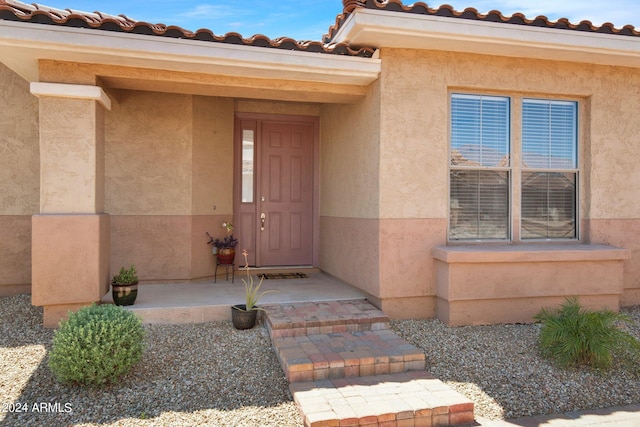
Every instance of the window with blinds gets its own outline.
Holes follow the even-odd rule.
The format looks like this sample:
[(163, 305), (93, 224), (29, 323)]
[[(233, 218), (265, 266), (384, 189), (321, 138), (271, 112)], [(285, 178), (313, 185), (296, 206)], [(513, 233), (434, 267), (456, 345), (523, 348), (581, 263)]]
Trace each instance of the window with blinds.
[[(577, 239), (578, 214), (577, 209), (578, 167), (577, 102), (555, 100), (453, 93), (451, 94), (449, 240), (509, 240), (516, 230), (515, 237), (521, 239)], [(512, 144), (510, 115), (513, 101), (522, 115), (517, 132), (521, 137), (516, 145)], [(511, 182), (520, 183), (520, 191), (512, 194)], [(520, 159), (514, 165), (511, 158)]]
[(526, 99), (522, 100), (522, 139), (521, 238), (528, 239), (577, 238), (577, 199), (576, 195), (578, 167), (577, 148), (577, 103), (568, 101)]
[(508, 97), (456, 94), (451, 96), (451, 140), (450, 163), (450, 217), (449, 238), (455, 240), (504, 239), (509, 238), (509, 184), (510, 162), (510, 101)]

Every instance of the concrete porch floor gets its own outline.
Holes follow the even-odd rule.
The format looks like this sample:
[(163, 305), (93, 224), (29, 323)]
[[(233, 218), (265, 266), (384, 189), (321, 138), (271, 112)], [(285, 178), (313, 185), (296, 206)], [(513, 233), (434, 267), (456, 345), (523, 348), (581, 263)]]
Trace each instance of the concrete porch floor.
[[(231, 319), (230, 305), (244, 303), (244, 284), (241, 279), (246, 279), (246, 272), (236, 270), (235, 283), (231, 283), (231, 276), (227, 281), (224, 274), (218, 276), (217, 284), (213, 278), (196, 280), (186, 283), (140, 284), (135, 304), (126, 308), (140, 315), (146, 324), (165, 324), (198, 323)], [(276, 290), (261, 297), (258, 305), (298, 302), (346, 300), (367, 298), (363, 292), (348, 284), (322, 272), (301, 270), (309, 277), (297, 279), (265, 279), (259, 291)], [(112, 303), (113, 299), (110, 292), (101, 300), (106, 303)], [(253, 271), (254, 284), (259, 282)]]

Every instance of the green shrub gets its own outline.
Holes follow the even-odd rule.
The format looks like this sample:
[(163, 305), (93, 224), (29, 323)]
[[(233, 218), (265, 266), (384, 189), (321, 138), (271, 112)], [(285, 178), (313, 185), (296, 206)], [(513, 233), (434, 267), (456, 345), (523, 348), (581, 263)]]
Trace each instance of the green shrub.
[(113, 276), (112, 283), (124, 285), (129, 284), (136, 284), (138, 281), (137, 272), (134, 265), (131, 265), (129, 269), (126, 269), (122, 266), (119, 273)]
[(610, 367), (614, 355), (637, 358), (640, 354), (640, 343), (635, 337), (620, 328), (626, 322), (632, 322), (628, 316), (605, 309), (597, 311), (591, 311), (582, 308), (577, 298), (570, 298), (557, 310), (542, 309), (534, 318), (543, 324), (539, 337), (539, 345), (543, 355), (553, 360), (563, 367), (572, 367), (585, 365), (601, 369), (606, 369)]
[(48, 364), (51, 370), (59, 381), (91, 385), (100, 385), (116, 381), (121, 376), (129, 372), (131, 366), (141, 359), (145, 334), (140, 318), (131, 312), (114, 305), (94, 305), (69, 314), (68, 319), (61, 322), (60, 327), (55, 333)]

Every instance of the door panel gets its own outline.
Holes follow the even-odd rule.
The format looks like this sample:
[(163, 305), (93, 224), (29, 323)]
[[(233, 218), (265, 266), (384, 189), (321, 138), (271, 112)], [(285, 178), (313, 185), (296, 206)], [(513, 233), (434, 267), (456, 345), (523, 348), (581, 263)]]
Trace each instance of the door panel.
[(311, 265), (313, 261), (313, 156), (314, 126), (309, 123), (264, 122), (262, 124), (259, 169), (259, 178), (258, 211), (265, 214), (264, 230), (258, 231), (259, 258), (261, 266)]

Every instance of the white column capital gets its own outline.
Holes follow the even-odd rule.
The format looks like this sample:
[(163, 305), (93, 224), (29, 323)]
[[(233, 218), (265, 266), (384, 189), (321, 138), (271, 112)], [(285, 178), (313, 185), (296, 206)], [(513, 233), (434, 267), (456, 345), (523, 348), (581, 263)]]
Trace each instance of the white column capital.
[(30, 90), (32, 94), (38, 97), (52, 97), (94, 100), (100, 103), (106, 110), (111, 110), (111, 100), (100, 86), (57, 83), (41, 82), (30, 82)]

